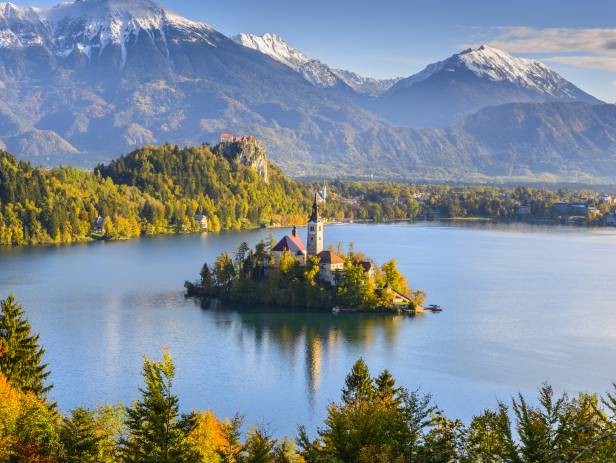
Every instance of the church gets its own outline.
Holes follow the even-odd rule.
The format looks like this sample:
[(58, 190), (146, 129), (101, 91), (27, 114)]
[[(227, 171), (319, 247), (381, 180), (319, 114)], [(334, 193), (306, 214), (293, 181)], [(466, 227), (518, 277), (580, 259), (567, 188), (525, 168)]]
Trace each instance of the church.
[(308, 259), (315, 256), (319, 258), (319, 278), (324, 281), (334, 285), (336, 281), (335, 275), (344, 269), (344, 259), (333, 252), (323, 250), (324, 244), (324, 222), (320, 215), (318, 201), (318, 194), (315, 192), (312, 211), (307, 224), (307, 244), (306, 246), (298, 235), (296, 227), (294, 227), (291, 235), (284, 236), (274, 247), (272, 250), (276, 264), (280, 263), (280, 258), (283, 253), (287, 252), (296, 257), (302, 265), (306, 265)]

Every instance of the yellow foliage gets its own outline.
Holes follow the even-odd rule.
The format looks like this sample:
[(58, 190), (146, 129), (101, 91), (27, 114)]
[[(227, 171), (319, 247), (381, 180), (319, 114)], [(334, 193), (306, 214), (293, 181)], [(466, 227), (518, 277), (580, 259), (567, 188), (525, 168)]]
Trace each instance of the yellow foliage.
[(228, 427), (225, 422), (220, 421), (212, 411), (208, 411), (197, 414), (196, 419), (196, 423), (193, 429), (190, 433), (188, 439), (198, 453), (202, 463), (217, 463), (222, 462), (221, 453), (230, 450), (232, 446), (228, 433)]
[(0, 461), (8, 461), (9, 457), (12, 453), (15, 441), (15, 427), (17, 420), (21, 413), (22, 405), (21, 399), (22, 394), (11, 386), (6, 378), (0, 372)]

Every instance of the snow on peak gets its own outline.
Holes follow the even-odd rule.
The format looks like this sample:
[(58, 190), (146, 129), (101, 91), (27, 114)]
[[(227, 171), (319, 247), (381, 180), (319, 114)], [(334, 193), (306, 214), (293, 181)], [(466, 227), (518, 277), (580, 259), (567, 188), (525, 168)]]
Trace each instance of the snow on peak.
[(299, 50), (291, 46), (282, 38), (276, 34), (270, 33), (259, 35), (241, 33), (231, 38), (236, 42), (244, 46), (258, 51), (269, 56), (303, 75), (303, 77), (314, 85), (322, 87), (331, 87), (341, 82), (361, 93), (372, 95), (377, 95), (387, 90), (400, 79), (381, 80), (360, 76), (354, 72), (337, 69), (333, 69), (320, 61), (309, 57)]
[[(152, 38), (166, 42), (167, 29), (171, 27), (184, 33), (183, 40), (192, 41), (204, 41), (215, 47), (213, 35), (217, 34), (209, 25), (186, 19), (164, 8), (150, 0), (76, 0), (69, 3), (63, 3), (47, 9), (21, 8), (9, 3), (0, 3), (0, 46), (23, 46), (27, 44), (47, 44), (57, 55), (67, 56), (74, 52), (85, 53), (89, 58), (94, 49), (100, 54), (109, 44), (120, 45), (124, 59), (126, 55), (127, 43), (135, 39), (142, 30)], [(17, 18), (20, 22), (19, 27), (14, 27)]]
[(479, 76), (485, 76), (495, 81), (510, 81), (529, 88), (537, 87), (545, 91), (556, 90), (552, 87), (565, 82), (563, 78), (543, 64), (538, 61), (524, 58), (516, 58), (504, 51), (484, 45), (478, 47), (465, 50), (457, 55), (458, 59), (470, 70)]
[(560, 93), (568, 93), (571, 84), (559, 75), (540, 62), (535, 60), (515, 57), (504, 51), (485, 45), (469, 48), (444, 60), (429, 65), (418, 73), (404, 80), (403, 85), (409, 87), (428, 78), (433, 75), (442, 71), (454, 72), (460, 68), (464, 68), (479, 77), (499, 82), (509, 82), (527, 88), (541, 91), (553, 95)]
[(261, 52), (297, 71), (301, 71), (302, 67), (311, 60), (307, 56), (297, 49), (290, 46), (286, 41), (276, 34), (270, 33), (266, 33), (260, 36), (246, 33), (241, 33), (231, 38), (236, 42), (244, 46)]
[(41, 10), (37, 8), (29, 7), (21, 7), (10, 2), (0, 2), (0, 20), (27, 20), (38, 19), (38, 16)]

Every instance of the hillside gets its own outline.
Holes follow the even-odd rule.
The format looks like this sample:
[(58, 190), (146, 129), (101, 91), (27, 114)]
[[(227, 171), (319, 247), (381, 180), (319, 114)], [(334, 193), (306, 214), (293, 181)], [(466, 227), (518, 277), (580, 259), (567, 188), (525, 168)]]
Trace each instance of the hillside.
[[(199, 231), (200, 227), (194, 217), (198, 214), (206, 215), (210, 230), (256, 227), (264, 223), (293, 223), (305, 219), (310, 203), (310, 195), (306, 187), (288, 178), (265, 158), (254, 159), (249, 163), (242, 162), (242, 152), (223, 153), (223, 146), (213, 150), (206, 146), (180, 149), (176, 146), (166, 145), (159, 147), (147, 147), (133, 152), (105, 166), (100, 165), (94, 173), (73, 168), (65, 167), (48, 170), (17, 160), (6, 152), (0, 152), (0, 244), (70, 243), (89, 239), (97, 216), (105, 218), (105, 237), (111, 239), (128, 238), (145, 234), (154, 234)], [(269, 164), (267, 182), (258, 168), (260, 160)]]

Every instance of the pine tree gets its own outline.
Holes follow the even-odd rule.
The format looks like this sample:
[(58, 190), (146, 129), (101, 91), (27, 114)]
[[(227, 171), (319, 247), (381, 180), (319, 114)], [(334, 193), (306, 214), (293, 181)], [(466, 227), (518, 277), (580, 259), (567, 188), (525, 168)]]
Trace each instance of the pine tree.
[(248, 434), (244, 448), (244, 454), (241, 460), (242, 463), (272, 463), (274, 460), (274, 455), (273, 453), (276, 442), (267, 432), (262, 429), (255, 429)]
[(385, 402), (397, 405), (401, 402), (397, 396), (399, 391), (399, 390), (396, 386), (395, 380), (391, 373), (387, 370), (385, 370), (376, 378), (376, 386), (379, 398)]
[(5, 300), (0, 302), (0, 341), (3, 345), (4, 354), (0, 356), (0, 370), (13, 385), (24, 392), (31, 392), (40, 397), (44, 397), (51, 389), (52, 385), (45, 385), (45, 381), (50, 374), (47, 370), (47, 365), (42, 362), (45, 350), (39, 346), (39, 334), (31, 335), (31, 326), (25, 316), (23, 308), (13, 295), (9, 295)]
[(374, 394), (374, 382), (371, 376), (368, 368), (364, 360), (361, 357), (354, 365), (350, 373), (346, 378), (345, 383), (345, 388), (343, 389), (342, 396), (343, 401), (347, 404), (359, 401), (370, 400)]
[(127, 409), (127, 437), (122, 442), (124, 461), (128, 463), (185, 463), (195, 461), (196, 457), (187, 439), (186, 434), (178, 417), (179, 413), (178, 398), (172, 392), (172, 383), (175, 372), (175, 368), (169, 354), (165, 352), (162, 361), (158, 362), (145, 358), (142, 372), (146, 386), (140, 389), (142, 396), (141, 400), (135, 401), (132, 407)]
[(208, 291), (208, 292), (212, 290), (213, 284), (213, 279), (212, 272), (211, 272), (207, 263), (205, 263), (202, 268), (201, 273), (200, 271), (201, 281), (201, 285), (204, 290)]
[(98, 432), (94, 414), (85, 408), (81, 407), (71, 411), (71, 416), (65, 418), (60, 431), (60, 436), (63, 447), (62, 457), (58, 460), (62, 463), (99, 463), (99, 456), (100, 444), (104, 437)]

